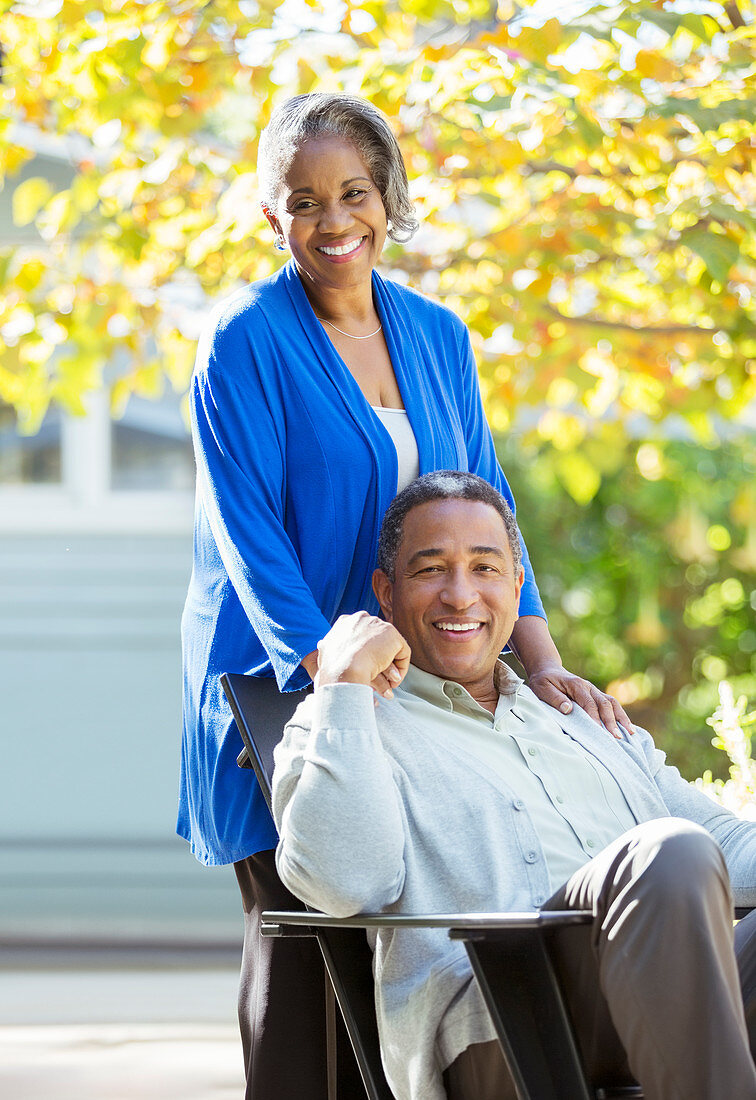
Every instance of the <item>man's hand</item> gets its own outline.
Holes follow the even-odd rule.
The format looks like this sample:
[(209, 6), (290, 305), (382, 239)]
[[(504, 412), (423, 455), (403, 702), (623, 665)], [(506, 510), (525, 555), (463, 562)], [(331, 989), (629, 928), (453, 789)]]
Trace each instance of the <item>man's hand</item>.
[(407, 643), (394, 626), (364, 611), (341, 616), (318, 645), (318, 670), (314, 686), (338, 683), (357, 683), (371, 686), (377, 693), (387, 698), (392, 698), (394, 688), (403, 680), (409, 666), (411, 654)]
[(543, 701), (565, 714), (573, 710), (573, 700), (593, 719), (604, 726), (616, 738), (621, 738), (620, 723), (630, 734), (634, 732), (632, 722), (618, 701), (611, 696), (603, 692), (588, 681), (569, 672), (561, 664), (540, 669), (528, 678), (528, 686)]

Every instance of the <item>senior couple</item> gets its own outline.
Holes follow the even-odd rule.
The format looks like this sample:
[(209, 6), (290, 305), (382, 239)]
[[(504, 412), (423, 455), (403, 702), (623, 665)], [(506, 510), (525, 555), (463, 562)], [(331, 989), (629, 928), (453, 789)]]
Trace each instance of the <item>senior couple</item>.
[[(367, 683), (327, 684), (325, 679), (356, 675), (352, 667), (334, 669), (332, 640), (317, 648), (339, 616), (378, 611), (384, 599), (414, 600), (397, 630), (411, 647), (413, 666), (391, 701), (385, 695), (402, 680), (409, 654), (402, 646), (370, 682), (382, 697), (375, 717), (410, 714), (419, 744), (451, 746), (426, 764), (444, 793), (444, 811), (426, 822), (415, 799), (412, 761), (392, 772), (407, 806), (382, 781), (376, 794), (393, 805), (383, 842), (393, 884), (371, 885), (358, 874), (375, 856), (355, 853), (355, 896), (337, 907), (407, 903), (435, 908), (431, 888), (470, 886), (463, 908), (472, 906), (482, 879), (491, 881), (484, 908), (543, 903), (597, 851), (635, 824), (666, 812), (667, 792), (641, 791), (638, 776), (658, 765), (642, 734), (627, 738), (630, 721), (618, 702), (564, 666), (550, 634), (525, 544), (474, 543), (499, 550), (470, 570), (481, 588), (475, 612), (445, 608), (442, 617), (428, 620), (418, 597), (445, 574), (436, 561), (422, 560), (413, 574), (385, 563), (376, 595), (371, 584), (380, 524), (393, 497), (419, 474), (445, 469), (473, 471), (515, 505), (486, 423), (468, 331), (451, 310), (376, 271), (386, 238), (406, 241), (417, 227), (401, 152), (387, 118), (369, 102), (347, 95), (311, 93), (277, 106), (260, 140), (258, 170), (262, 205), (279, 249), (292, 255), (280, 270), (218, 304), (200, 342), (190, 396), (197, 479), (193, 570), (182, 623), (184, 662), (184, 726), (178, 830), (203, 864), (234, 864), (244, 906), (245, 926), (239, 1006), (249, 1100), (326, 1100), (322, 962), (314, 945), (263, 940), (258, 933), (262, 909), (287, 907), (273, 857), (278, 836), (251, 773), (236, 767), (240, 738), (219, 682), (224, 670), (276, 678), (281, 691), (305, 686), (320, 668), (317, 715), (341, 717), (343, 705), (360, 728), (349, 748), (375, 746), (375, 731), (358, 725), (373, 705)], [(478, 1049), (490, 1039), (466, 985), (457, 986), (460, 962), (453, 960), (424, 998), (441, 1029), (434, 1062), (429, 1037), (420, 1063), (410, 1058), (411, 1084), (402, 1083), (390, 1029), (401, 1031), (401, 1013), (392, 1000), (392, 971), (380, 965), (388, 1000), (381, 1010), (387, 1057), (399, 1096), (421, 1087), (439, 1096), (436, 1067), (455, 1076), (460, 1048)], [(398, 820), (414, 825), (443, 821), (456, 844), (416, 881), (411, 844), (398, 864)], [(529, 692), (492, 667), (470, 681), (470, 654), (493, 651), (508, 638), (527, 675)], [(283, 818), (313, 824), (302, 796), (320, 777), (303, 746), (304, 787), (282, 780), (277, 799)], [(290, 883), (312, 887), (306, 856), (296, 846), (280, 856)], [(500, 563), (511, 552), (510, 579), (519, 598), (519, 612), (484, 592), (500, 583)], [(749, 830), (724, 819), (717, 823), (742, 869)], [(387, 628), (361, 616), (359, 652), (372, 651)], [(360, 1090), (347, 1065), (339, 1075), (339, 1100), (354, 1100)], [(544, 745), (526, 743), (533, 719)], [(287, 750), (296, 768), (296, 738), (290, 733)], [(588, 900), (588, 886), (575, 886), (577, 903)], [(497, 836), (493, 861), (482, 838)], [(436, 668), (436, 650), (453, 664)], [(330, 826), (348, 835), (345, 817)], [(432, 853), (435, 833), (421, 839)], [(391, 964), (399, 948), (378, 959)]]

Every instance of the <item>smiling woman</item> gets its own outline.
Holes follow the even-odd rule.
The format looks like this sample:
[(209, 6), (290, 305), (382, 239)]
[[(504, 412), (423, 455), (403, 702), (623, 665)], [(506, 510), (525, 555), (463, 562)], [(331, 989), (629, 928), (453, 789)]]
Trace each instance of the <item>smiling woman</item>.
[[(496, 488), (515, 509), (485, 418), (469, 337), (464, 324), (445, 307), (379, 275), (375, 270), (386, 236), (406, 240), (416, 228), (402, 156), (386, 118), (369, 103), (344, 95), (313, 94), (292, 99), (275, 112), (261, 140), (259, 170), (263, 209), (281, 249), (289, 248), (292, 258), (275, 275), (242, 290), (218, 307), (200, 343), (191, 397), (198, 484), (194, 567), (183, 620), (184, 668), (184, 733), (178, 830), (205, 864), (235, 862), (247, 914), (240, 1011), (247, 1066), (247, 1096), (256, 1100), (325, 1100), (326, 1086), (319, 1037), (291, 1058), (292, 1034), (313, 1035), (311, 988), (304, 962), (285, 945), (261, 946), (257, 930), (260, 908), (284, 908), (272, 861), (277, 833), (251, 775), (235, 767), (240, 740), (218, 680), (224, 670), (276, 677), (282, 691), (305, 686), (317, 672), (317, 645), (340, 615), (379, 609), (370, 586), (381, 520), (393, 496), (419, 473), (444, 469), (473, 471)], [(523, 580), (511, 646), (522, 660), (534, 691), (554, 706), (570, 709), (574, 699), (611, 728), (627, 718), (612, 700), (564, 669), (548, 630), (528, 556), (522, 546)], [(340, 1082), (344, 1097), (358, 1096), (361, 1086)]]
[(297, 149), (279, 186), (275, 210), (266, 204), (263, 209), (275, 233), (287, 243), (313, 309), (321, 323), (330, 327), (332, 341), (371, 406), (400, 409), (404, 408), (373, 297), (370, 277), (380, 257), (387, 233), (387, 216), (380, 193), (357, 149), (340, 136), (325, 136), (309, 138)]

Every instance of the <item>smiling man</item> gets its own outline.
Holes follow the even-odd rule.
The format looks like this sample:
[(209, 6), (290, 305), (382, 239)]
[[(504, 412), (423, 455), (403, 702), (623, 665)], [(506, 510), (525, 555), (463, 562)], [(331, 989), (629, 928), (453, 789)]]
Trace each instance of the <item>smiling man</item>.
[[(688, 785), (641, 729), (614, 739), (580, 710), (564, 716), (543, 704), (498, 657), (516, 622), (522, 574), (517, 528), (504, 498), (476, 475), (446, 471), (417, 478), (394, 501), (383, 519), (374, 584), (384, 619), (361, 613), (340, 618), (320, 644), (316, 692), (297, 710), (276, 753), (274, 811), (280, 834), (276, 865), (285, 884), (306, 902), (339, 916), (380, 909), (390, 912), (515, 911), (541, 907), (591, 909), (595, 917), (582, 946), (568, 958), (576, 1008), (599, 1029), (586, 1040), (596, 1045), (602, 1029), (615, 1027), (648, 1100), (756, 1100), (756, 1078), (746, 1023), (756, 1015), (756, 913), (740, 923), (733, 941), (732, 886), (742, 902), (756, 902), (756, 825), (740, 821)], [(378, 930), (375, 942), (376, 1007), (387, 1077), (398, 1100), (502, 1100), (515, 1094), (462, 946), (438, 930)]]

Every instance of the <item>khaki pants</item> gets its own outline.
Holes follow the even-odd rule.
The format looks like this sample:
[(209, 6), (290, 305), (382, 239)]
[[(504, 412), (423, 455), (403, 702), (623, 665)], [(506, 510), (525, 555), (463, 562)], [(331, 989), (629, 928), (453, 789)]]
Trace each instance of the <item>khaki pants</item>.
[[(581, 869), (547, 902), (545, 909), (590, 909), (594, 916), (592, 925), (566, 930), (558, 943), (558, 966), (565, 978), (580, 1047), (589, 1062), (597, 1062), (609, 1030), (615, 1029), (627, 1053), (630, 1070), (642, 1086), (647, 1100), (756, 1100), (756, 1074), (745, 1018), (751, 1029), (750, 1042), (756, 1052), (756, 911), (739, 924), (733, 937), (731, 896), (723, 856), (706, 831), (679, 819), (669, 818), (642, 824), (624, 834)], [(516, 1095), (497, 1043), (470, 1046), (443, 1075), (449, 1100), (509, 1100)]]

